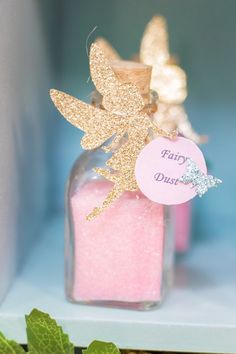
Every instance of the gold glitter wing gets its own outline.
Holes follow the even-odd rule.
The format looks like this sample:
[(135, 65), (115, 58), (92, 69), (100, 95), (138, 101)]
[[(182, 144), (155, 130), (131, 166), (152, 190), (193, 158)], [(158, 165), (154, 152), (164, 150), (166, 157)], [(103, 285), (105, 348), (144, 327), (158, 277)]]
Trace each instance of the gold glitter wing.
[(54, 104), (61, 114), (73, 125), (86, 133), (81, 141), (81, 144), (83, 148), (88, 150), (96, 148), (100, 146), (110, 138), (119, 133), (127, 129), (127, 119), (124, 117), (117, 116), (104, 110), (99, 109), (92, 106), (81, 101), (80, 100), (60, 91), (52, 89), (50, 93), (51, 98)]
[(92, 80), (98, 91), (102, 94), (103, 98), (102, 104), (106, 110), (115, 114), (123, 115), (127, 115), (134, 114), (138, 112), (144, 107), (144, 103), (143, 99), (136, 86), (132, 84), (126, 83), (121, 83), (117, 78), (111, 67), (109, 60), (104, 56), (103, 52), (99, 46), (95, 43), (91, 45), (90, 54), (90, 69)]
[(99, 45), (95, 43), (93, 43), (90, 48), (90, 51), (89, 60), (91, 77), (94, 84), (98, 91), (104, 96), (107, 94), (107, 91), (112, 91), (114, 87), (118, 84), (115, 74), (112, 69), (108, 59), (107, 59)]
[(121, 60), (121, 58), (117, 51), (116, 51), (106, 39), (102, 37), (98, 37), (95, 42), (101, 49), (103, 52), (106, 58), (110, 60), (110, 61), (117, 60)]

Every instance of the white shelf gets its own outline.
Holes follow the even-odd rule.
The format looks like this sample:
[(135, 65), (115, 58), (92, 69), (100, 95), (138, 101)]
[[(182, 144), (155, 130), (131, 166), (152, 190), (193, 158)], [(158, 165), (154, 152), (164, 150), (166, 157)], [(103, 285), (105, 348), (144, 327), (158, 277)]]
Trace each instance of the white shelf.
[(236, 278), (235, 274), (236, 266), (236, 241), (232, 238), (212, 238), (208, 241), (197, 243), (188, 257), (179, 261), (177, 266), (175, 287), (161, 309), (142, 312), (74, 305), (65, 301), (63, 287), (63, 231), (62, 218), (58, 217), (52, 221), (38, 242), (21, 273), (16, 280), (7, 297), (0, 308), (0, 330), (8, 337), (22, 343), (26, 343), (24, 315), (28, 313), (35, 307), (49, 313), (61, 323), (75, 345), (86, 346), (95, 339), (115, 342), (121, 348), (125, 348), (174, 351), (224, 353), (236, 353)]

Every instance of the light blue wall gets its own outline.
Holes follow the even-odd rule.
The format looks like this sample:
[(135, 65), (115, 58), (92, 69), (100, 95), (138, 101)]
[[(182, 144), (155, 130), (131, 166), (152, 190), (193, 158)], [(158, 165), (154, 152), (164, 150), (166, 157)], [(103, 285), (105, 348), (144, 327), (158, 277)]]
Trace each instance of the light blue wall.
[[(53, 25), (54, 39), (54, 64), (57, 69), (57, 88), (87, 100), (92, 85), (86, 81), (89, 76), (88, 61), (86, 50), (86, 38), (96, 25), (97, 29), (88, 41), (90, 42), (98, 35), (105, 36), (118, 50), (122, 56), (127, 58), (138, 51), (140, 38), (146, 24), (154, 14), (158, 13), (166, 16), (169, 24), (171, 51), (178, 54), (181, 63), (188, 75), (189, 95), (186, 103), (186, 107), (194, 127), (200, 132), (210, 136), (210, 141), (203, 149), (212, 169), (212, 173), (223, 179), (224, 183), (219, 189), (210, 192), (200, 200), (195, 201), (195, 230), (201, 233), (211, 232), (216, 218), (227, 216), (236, 217), (235, 199), (236, 195), (235, 141), (236, 135), (236, 0), (180, 0), (176, 1), (166, 0), (159, 1), (127, 0), (73, 1), (58, 1), (57, 13), (61, 13), (58, 23), (58, 32)], [(81, 133), (71, 126), (54, 111), (57, 129), (52, 135), (54, 142), (55, 152), (53, 162), (56, 171), (52, 176), (54, 183), (56, 205), (62, 206), (65, 181), (73, 161), (81, 151), (79, 142)]]
[(50, 188), (48, 183), (51, 177), (47, 164), (47, 160), (50, 154), (48, 147), (50, 126), (54, 125), (51, 106), (46, 98), (46, 89), (49, 83), (51, 76), (48, 64), (48, 54), (42, 34), (42, 24), (40, 20), (39, 11), (36, 1), (18, 0), (1, 2), (0, 21), (0, 45), (1, 49), (0, 64), (0, 107), (1, 111), (0, 120), (0, 220), (0, 300), (3, 298), (13, 279), (16, 271), (26, 258), (26, 254), (33, 242), (38, 239), (43, 224), (48, 216), (51, 204), (48, 197)]

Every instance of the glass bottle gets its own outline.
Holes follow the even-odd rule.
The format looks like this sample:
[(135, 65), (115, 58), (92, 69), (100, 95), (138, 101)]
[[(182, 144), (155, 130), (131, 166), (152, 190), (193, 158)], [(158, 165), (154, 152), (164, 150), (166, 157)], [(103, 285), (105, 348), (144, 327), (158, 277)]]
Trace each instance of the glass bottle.
[[(66, 253), (66, 296), (71, 302), (144, 310), (157, 306), (161, 303), (172, 283), (174, 244), (172, 228), (169, 215), (169, 209), (146, 198), (140, 191), (134, 192), (126, 192), (106, 210), (100, 215), (91, 221), (86, 221), (86, 215), (96, 206), (100, 205), (111, 188), (112, 184), (93, 172), (93, 167), (103, 167), (109, 157), (101, 148), (91, 151), (86, 151), (76, 161), (69, 178), (66, 196)], [(152, 103), (149, 102), (149, 89), (151, 68), (146, 65), (128, 62), (123, 62), (122, 69), (118, 69), (113, 63), (113, 69), (122, 82), (131, 82), (137, 85), (147, 102), (146, 108), (150, 113), (150, 119), (156, 108), (155, 96), (152, 96)], [(97, 93), (93, 99), (93, 103), (102, 108), (102, 99)]]

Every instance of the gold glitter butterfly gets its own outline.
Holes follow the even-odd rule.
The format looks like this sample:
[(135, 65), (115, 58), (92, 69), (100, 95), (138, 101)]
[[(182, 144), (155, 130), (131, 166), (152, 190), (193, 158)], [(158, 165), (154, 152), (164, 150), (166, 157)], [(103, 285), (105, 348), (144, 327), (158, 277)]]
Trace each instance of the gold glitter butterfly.
[[(170, 133), (167, 134), (157, 126), (145, 112), (143, 99), (135, 85), (128, 83), (123, 83), (118, 80), (102, 50), (97, 44), (92, 44), (90, 51), (90, 70), (92, 80), (96, 88), (103, 97), (102, 102), (104, 110), (85, 103), (65, 93), (53, 89), (49, 92), (53, 102), (62, 115), (72, 124), (86, 133), (81, 141), (82, 147), (87, 150), (94, 149), (102, 145), (110, 139), (112, 139), (111, 144), (102, 148), (107, 152), (113, 152), (112, 157), (106, 162), (107, 168), (94, 168), (95, 172), (115, 184), (100, 207), (95, 208), (86, 218), (90, 220), (97, 216), (104, 210), (114, 201), (119, 198), (124, 191), (136, 191), (138, 188), (135, 177), (135, 166), (136, 160), (148, 137), (150, 130), (156, 135), (160, 135), (172, 138), (176, 134)], [(121, 147), (116, 148), (119, 142)]]
[[(152, 66), (151, 89), (157, 92), (159, 98), (158, 111), (155, 113), (154, 118), (163, 129), (167, 131), (178, 130), (179, 133), (192, 140), (197, 144), (206, 142), (207, 138), (206, 136), (202, 136), (195, 132), (189, 120), (183, 104), (187, 96), (187, 80), (185, 72), (178, 66), (176, 58), (170, 55), (169, 48), (169, 43), (167, 26), (165, 18), (161, 16), (154, 16), (145, 29), (143, 37), (141, 41), (140, 52), (138, 60), (144, 64)], [(113, 47), (103, 38), (98, 38), (97, 41), (98, 45), (102, 48), (110, 60), (117, 60), (121, 58)]]

